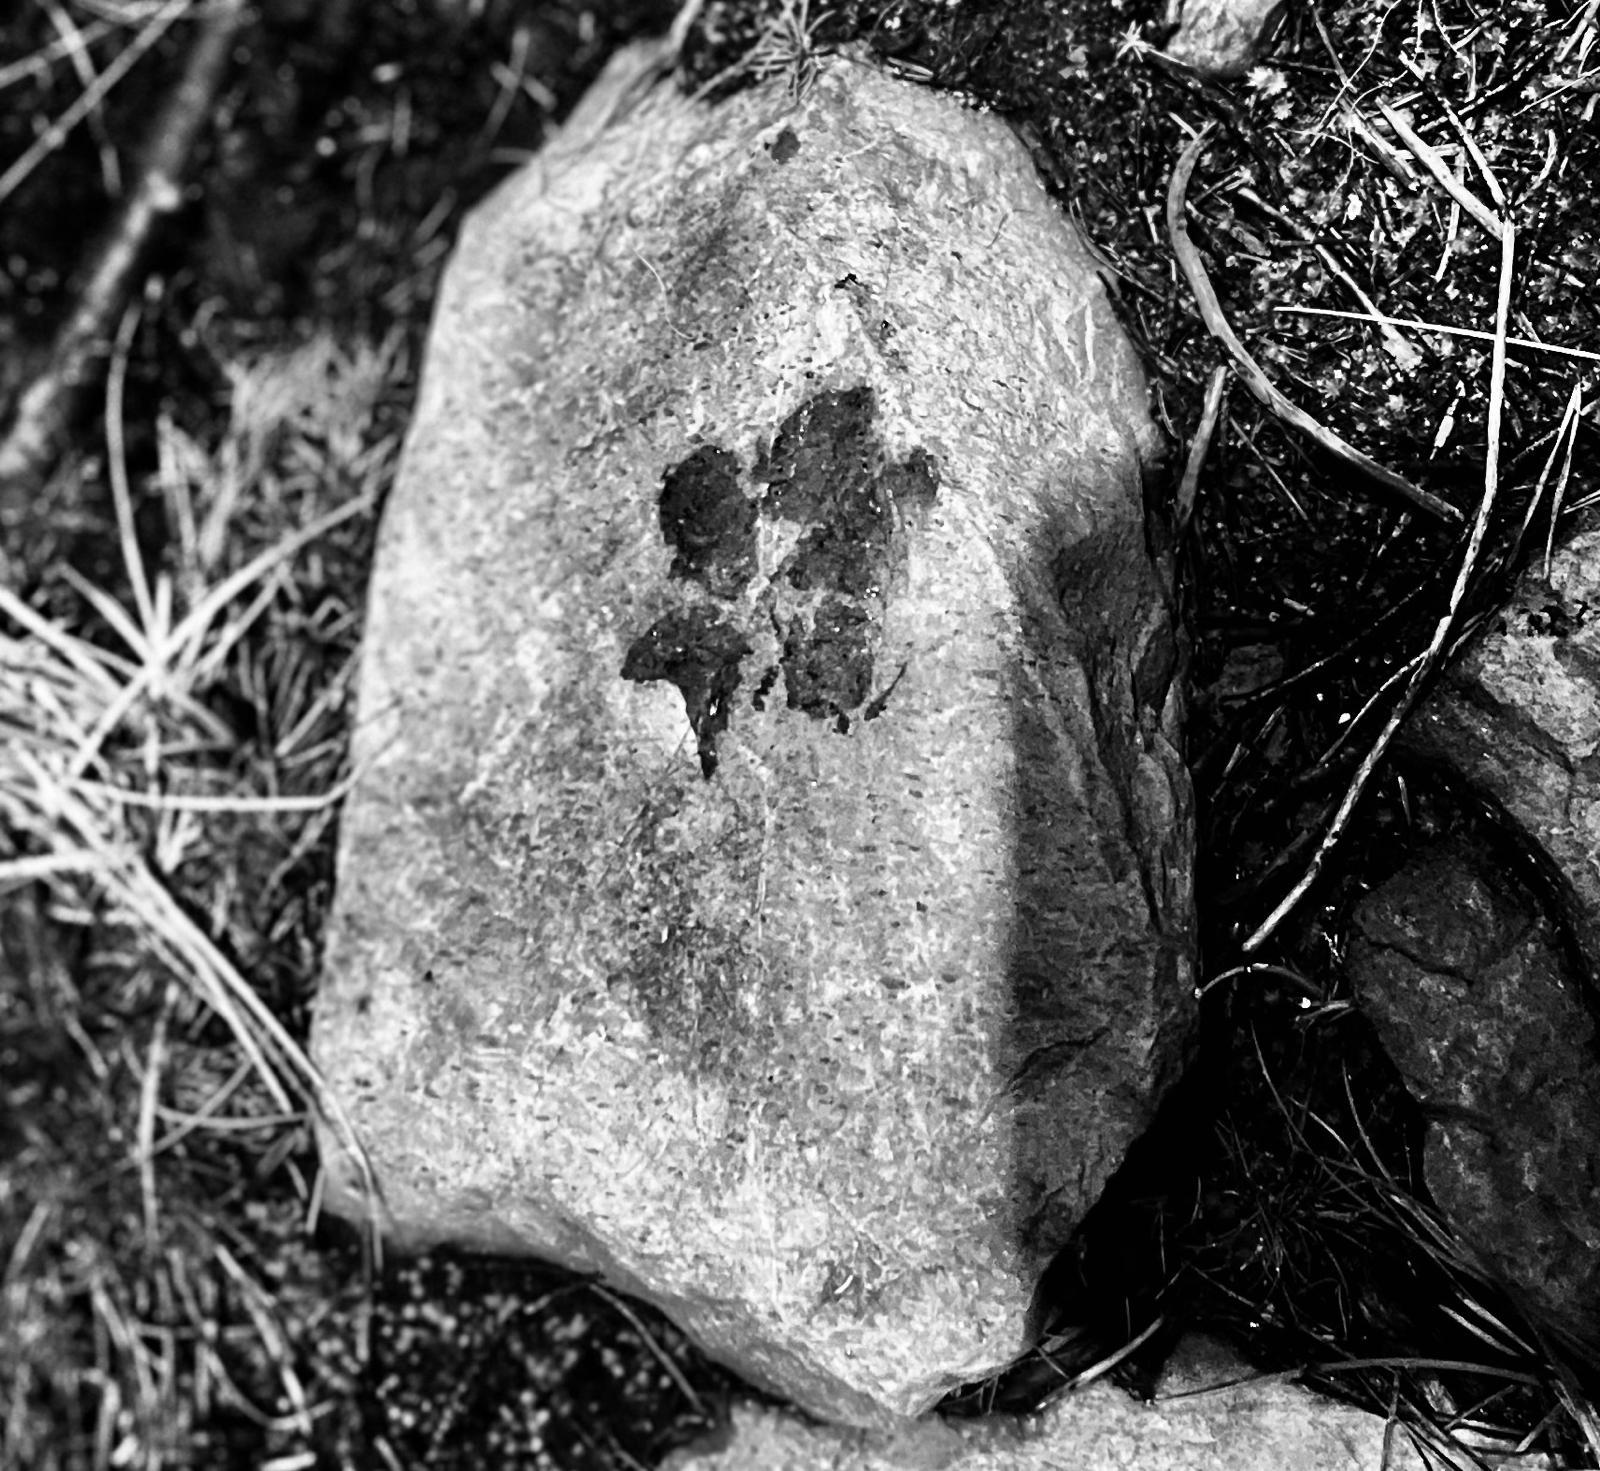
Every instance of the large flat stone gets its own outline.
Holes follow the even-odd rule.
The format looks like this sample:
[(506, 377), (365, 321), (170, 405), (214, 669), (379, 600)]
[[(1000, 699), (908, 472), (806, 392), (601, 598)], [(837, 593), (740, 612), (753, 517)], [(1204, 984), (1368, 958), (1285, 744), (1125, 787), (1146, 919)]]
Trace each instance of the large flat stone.
[[(1190, 794), (1177, 747), (1176, 645), (1141, 519), (1140, 458), (1153, 444), (1140, 372), (1084, 251), (1005, 126), (933, 94), (835, 60), (801, 101), (779, 83), (714, 107), (611, 73), (550, 150), (509, 181), (470, 221), (443, 286), (419, 408), (382, 530), (360, 676), (354, 790), (343, 815), (337, 903), (314, 1033), (315, 1056), (366, 1138), (384, 1188), (380, 1219), (398, 1238), (537, 1253), (607, 1277), (662, 1306), (713, 1354), (819, 1415), (868, 1425), (911, 1414), (1023, 1349), (1035, 1278), (1096, 1197), (1179, 1065), (1191, 1017)], [(349, 1164), (329, 1149), (331, 1205), (364, 1213)]]

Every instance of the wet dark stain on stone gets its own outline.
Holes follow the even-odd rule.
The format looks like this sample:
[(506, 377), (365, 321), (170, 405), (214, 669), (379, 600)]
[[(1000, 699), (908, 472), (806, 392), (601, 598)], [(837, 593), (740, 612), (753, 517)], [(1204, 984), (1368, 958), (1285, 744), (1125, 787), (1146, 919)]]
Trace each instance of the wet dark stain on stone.
[(852, 389), (823, 391), (809, 399), (782, 422), (767, 451), (759, 457), (752, 476), (771, 487), (764, 503), (779, 515), (795, 521), (819, 521), (831, 507), (872, 475), (874, 391), (862, 384)]
[(891, 566), (895, 521), (892, 479), (919, 486), (922, 478), (909, 460), (902, 466), (888, 466), (872, 432), (875, 397), (868, 387), (816, 395), (786, 420), (753, 473), (772, 487), (767, 500), (782, 517), (812, 524), (781, 572), (798, 591), (825, 590), (860, 600), (880, 597)]
[(936, 463), (926, 450), (919, 446), (912, 449), (904, 461), (886, 466), (883, 473), (883, 484), (894, 503), (906, 509), (916, 509), (931, 506), (936, 499), (939, 480)]
[(670, 576), (697, 579), (714, 595), (728, 600), (739, 596), (755, 571), (757, 508), (740, 490), (737, 457), (722, 449), (706, 445), (666, 471), (658, 508), (662, 535), (675, 554)]
[[(606, 974), (607, 990), (643, 1014), (656, 1038), (695, 1076), (703, 1072), (725, 1076), (747, 1049), (764, 1058), (772, 1046), (770, 1035), (739, 1006), (739, 979), (748, 964), (744, 929), (701, 898), (682, 832), (674, 830), (686, 804), (683, 787), (670, 781), (652, 792), (630, 832), (631, 862), (616, 871), (611, 899), (620, 917), (617, 962)], [(748, 872), (759, 860), (761, 834), (723, 832), (710, 840), (732, 872)]]
[(781, 672), (779, 665), (771, 665), (763, 672), (751, 697), (751, 707), (759, 711), (766, 709), (766, 700), (775, 686)]
[(727, 726), (729, 702), (740, 681), (740, 661), (751, 652), (751, 646), (739, 630), (711, 609), (689, 608), (666, 613), (632, 643), (623, 663), (622, 677), (632, 683), (666, 679), (680, 689), (697, 745), (703, 775), (709, 779), (717, 769), (716, 739)]
[(866, 483), (838, 501), (836, 518), (813, 527), (782, 569), (790, 585), (798, 590), (831, 589), (858, 599), (878, 594), (882, 589), (875, 579), (880, 575), (892, 528), (888, 505), (878, 501), (876, 484)]
[(865, 703), (870, 693), (873, 670), (873, 646), (876, 632), (866, 612), (856, 604), (841, 597), (828, 597), (819, 605), (808, 629), (800, 617), (792, 623), (784, 647), (782, 661), (788, 706), (818, 719), (832, 719), (842, 734), (849, 730), (848, 713)]
[[(798, 540), (746, 617), (765, 621), (779, 644), (778, 663), (766, 662), (749, 699), (761, 711), (781, 676), (788, 706), (848, 734), (853, 716), (869, 720), (882, 714), (904, 669), (874, 698), (872, 690), (887, 588), (907, 555), (901, 530), (907, 517), (933, 504), (939, 484), (937, 464), (920, 446), (900, 462), (891, 464), (875, 432), (876, 396), (869, 386), (817, 392), (781, 422), (748, 474), (765, 493), (746, 494), (737, 457), (717, 445), (701, 445), (665, 471), (658, 503), (659, 528), (674, 557), (669, 573), (726, 604), (744, 599), (757, 572), (758, 533), (762, 519), (799, 525)], [(690, 606), (665, 615), (631, 644), (621, 674), (632, 682), (667, 679), (680, 689), (697, 739), (702, 770), (709, 779), (717, 765), (716, 741), (728, 724), (732, 699), (754, 644), (727, 609)]]
[(770, 145), (771, 154), (775, 162), (783, 164), (794, 158), (800, 151), (800, 140), (792, 128), (786, 126), (780, 130)]

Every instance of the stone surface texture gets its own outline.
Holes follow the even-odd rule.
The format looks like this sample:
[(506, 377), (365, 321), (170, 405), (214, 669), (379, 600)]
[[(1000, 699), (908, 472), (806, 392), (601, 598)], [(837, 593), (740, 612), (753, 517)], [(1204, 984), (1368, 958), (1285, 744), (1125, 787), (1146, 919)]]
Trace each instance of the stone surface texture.
[(1259, 61), (1285, 10), (1285, 0), (1183, 0), (1177, 29), (1165, 47), (1166, 54), (1204, 76), (1221, 79), (1241, 78)]
[[(342, 818), (338, 892), (313, 1051), (367, 1142), (383, 1189), (380, 1219), (402, 1240), (535, 1253), (605, 1277), (664, 1308), (713, 1355), (819, 1416), (868, 1426), (912, 1414), (1020, 1352), (1037, 1274), (1095, 1198), (1180, 1065), (1191, 1021), (1191, 802), (1178, 750), (1178, 651), (1142, 524), (1141, 461), (1154, 447), (1140, 371), (1087, 256), (1002, 123), (846, 59), (831, 60), (800, 99), (780, 82), (712, 107), (647, 81), (634, 53), (617, 62), (555, 143), (474, 213), (443, 284), (416, 420), (383, 524), (360, 674), (354, 788)], [(368, 1209), (330, 1145), (331, 1203), (349, 1215)]]
[[(1138, 1403), (1104, 1380), (1056, 1399), (1035, 1418), (957, 1421), (921, 1420), (895, 1434), (871, 1434), (806, 1423), (779, 1410), (747, 1404), (735, 1405), (731, 1425), (713, 1442), (689, 1447), (667, 1460), (663, 1471), (1380, 1471), (1420, 1471), (1425, 1463), (1404, 1431), (1396, 1428), (1386, 1441), (1384, 1421), (1277, 1379), (1249, 1381), (1250, 1371), (1224, 1349), (1203, 1340), (1189, 1341), (1154, 1404)], [(1530, 1471), (1545, 1471), (1545, 1457), (1531, 1457), (1509, 1462), (1489, 1461)]]
[(1600, 669), (1600, 526), (1592, 525), (1554, 552), (1547, 570), (1540, 561), (1522, 578), (1506, 611), (1408, 725), (1405, 744), (1416, 753), (1443, 761), (1491, 797), (1550, 855), (1570, 889), (1591, 973), (1600, 959)]
[[(1488, 798), (1536, 855), (1543, 887), (1566, 922), (1559, 980), (1548, 962), (1531, 958), (1553, 940), (1520, 941), (1528, 971), (1488, 982), (1482, 1005), (1504, 1009), (1492, 1032), (1514, 1075), (1503, 1084), (1451, 1082), (1444, 1092), (1465, 1088), (1506, 1105), (1517, 1143), (1507, 1144), (1504, 1125), (1474, 1142), (1463, 1120), (1454, 1127), (1458, 1145), (1460, 1227), (1475, 1234), (1466, 1210), (1495, 1196), (1502, 1203), (1478, 1230), (1494, 1237), (1504, 1213), (1525, 1209), (1549, 1243), (1533, 1251), (1520, 1270), (1502, 1253), (1512, 1278), (1533, 1287), (1547, 1306), (1593, 1333), (1599, 1320), (1600, 1166), (1594, 1101), (1600, 1082), (1600, 777), (1600, 532), (1592, 511), (1574, 535), (1524, 573), (1508, 606), (1408, 725), (1404, 742), (1411, 753), (1443, 764)], [(1518, 902), (1497, 880), (1490, 884), (1496, 905)], [(1469, 1184), (1468, 1158), (1485, 1151), (1476, 1176)], [(1579, 1297), (1563, 1305), (1563, 1283)]]
[(1348, 950), (1349, 973), (1359, 1001), (1429, 1120), (1423, 1167), (1430, 1192), (1462, 1233), (1503, 1276), (1522, 1287), (1568, 1330), (1593, 1335), (1600, 1318), (1600, 1066), (1596, 1065), (1597, 1030), (1576, 984), (1558, 929), (1533, 895), (1487, 853), (1461, 840), (1450, 840), (1420, 854), (1358, 904)]

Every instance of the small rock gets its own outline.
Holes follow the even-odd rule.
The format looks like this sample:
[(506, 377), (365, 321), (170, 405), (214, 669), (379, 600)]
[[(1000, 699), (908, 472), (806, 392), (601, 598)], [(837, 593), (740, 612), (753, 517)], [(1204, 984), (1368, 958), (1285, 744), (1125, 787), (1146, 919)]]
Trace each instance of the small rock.
[[(1414, 752), (1449, 766), (1498, 803), (1546, 852), (1570, 887), (1591, 976), (1600, 968), (1600, 868), (1593, 857), (1600, 848), (1600, 779), (1595, 759), (1600, 752), (1600, 548), (1600, 527), (1583, 531), (1554, 553), (1548, 573), (1537, 564), (1524, 575), (1509, 606), (1408, 724), (1404, 743)], [(1592, 982), (1587, 989), (1591, 1007), (1600, 1005)]]
[(1358, 904), (1347, 958), (1361, 1005), (1429, 1120), (1423, 1167), (1430, 1192), (1458, 1229), (1508, 1281), (1520, 1286), (1570, 1331), (1591, 1335), (1600, 1319), (1600, 1085), (1596, 1030), (1554, 925), (1534, 897), (1486, 854), (1455, 838), (1425, 851)]
[[(1454, 1129), (1459, 1149), (1490, 1153), (1470, 1167), (1461, 1208), (1489, 1210), (1477, 1231), (1493, 1243), (1505, 1214), (1517, 1216), (1516, 1200), (1528, 1205), (1526, 1221), (1507, 1224), (1545, 1241), (1511, 1277), (1533, 1288), (1554, 1309), (1563, 1282), (1590, 1306), (1583, 1326), (1591, 1335), (1600, 1316), (1600, 1270), (1583, 1258), (1600, 1248), (1600, 1154), (1596, 1154), (1593, 1095), (1600, 1010), (1600, 872), (1594, 857), (1600, 845), (1600, 619), (1600, 530), (1591, 513), (1547, 561), (1534, 559), (1506, 608), (1409, 722), (1402, 737), (1409, 752), (1444, 766), (1484, 795), (1524, 837), (1575, 944), (1562, 946), (1559, 980), (1550, 961), (1526, 961), (1536, 983), (1525, 996), (1516, 977), (1507, 980), (1509, 1030), (1496, 1027), (1499, 1049), (1516, 1047), (1514, 1091), (1527, 1097), (1527, 1125), (1517, 1125), (1514, 1144), (1501, 1143), (1500, 1128), (1476, 1142), (1461, 1122)], [(1501, 1180), (1498, 1210), (1481, 1200), (1489, 1177)], [(1552, 945), (1540, 918), (1529, 955)], [(1521, 1105), (1508, 1093), (1502, 1100), (1514, 1113)]]
[(1285, 9), (1284, 0), (1183, 0), (1178, 28), (1165, 47), (1166, 55), (1206, 77), (1227, 80), (1243, 77), (1257, 61), (1269, 43)]

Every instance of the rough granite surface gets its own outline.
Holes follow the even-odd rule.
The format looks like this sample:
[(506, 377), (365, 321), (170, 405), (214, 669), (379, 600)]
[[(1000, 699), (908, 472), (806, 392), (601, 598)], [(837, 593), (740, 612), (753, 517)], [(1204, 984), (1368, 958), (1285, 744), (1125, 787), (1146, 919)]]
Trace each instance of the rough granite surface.
[(1198, 1337), (1185, 1341), (1154, 1403), (1137, 1402), (1105, 1380), (1057, 1397), (1039, 1415), (945, 1422), (931, 1417), (891, 1433), (854, 1432), (805, 1422), (788, 1413), (747, 1403), (734, 1406), (731, 1422), (715, 1439), (690, 1446), (668, 1459), (662, 1471), (1420, 1471), (1429, 1464), (1490, 1465), (1512, 1471), (1550, 1471), (1545, 1457), (1425, 1460), (1405, 1431), (1361, 1410), (1320, 1397), (1278, 1377), (1257, 1377), (1223, 1346)]
[(1183, 0), (1178, 27), (1164, 48), (1167, 55), (1209, 78), (1242, 79), (1261, 59), (1286, 8), (1285, 0)]
[(1600, 1068), (1596, 1022), (1587, 1009), (1556, 928), (1536, 898), (1492, 858), (1462, 839), (1427, 848), (1359, 902), (1354, 914), (1347, 966), (1359, 1000), (1428, 1120), (1424, 1170), (1431, 1195), (1496, 1271), (1524, 1289), (1566, 1330), (1595, 1339), (1600, 1317)]
[(369, 1202), (330, 1140), (330, 1203), (405, 1240), (534, 1253), (607, 1278), (663, 1307), (712, 1354), (819, 1416), (861, 1425), (892, 1423), (1020, 1352), (1037, 1274), (1093, 1201), (1179, 1067), (1192, 1021), (1191, 801), (1178, 743), (1178, 649), (1142, 523), (1141, 462), (1155, 448), (1140, 371), (1087, 255), (1002, 122), (840, 58), (798, 99), (780, 82), (712, 107), (639, 75), (637, 55), (621, 58), (551, 146), (474, 213), (443, 284), (417, 413), (381, 533), (359, 681), (354, 790), (343, 813), (337, 896), (313, 1051), (368, 1145), (383, 1194)]
[(1592, 524), (1553, 552), (1547, 565), (1538, 558), (1520, 580), (1510, 605), (1407, 724), (1406, 745), (1414, 752), (1444, 762), (1483, 790), (1545, 850), (1569, 887), (1589, 964), (1588, 997), (1592, 1012), (1600, 1005), (1594, 982), (1600, 964), (1600, 768), (1600, 530)]

